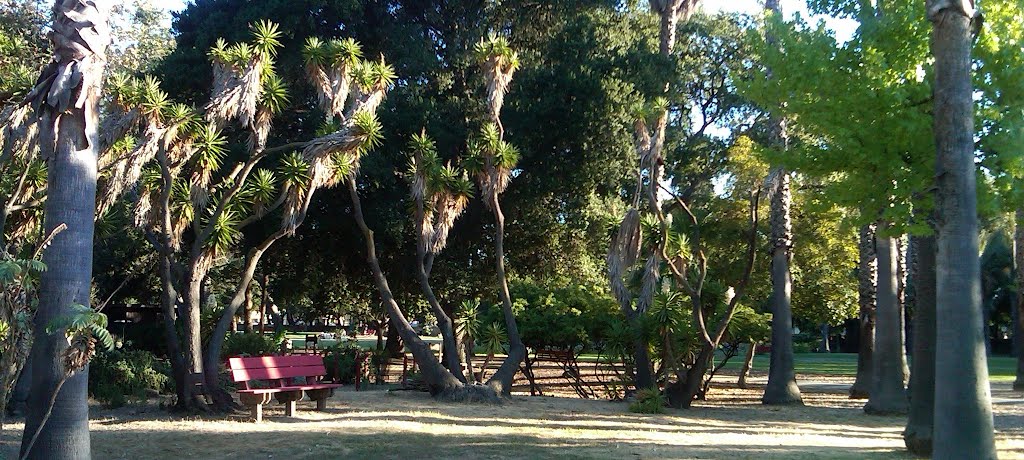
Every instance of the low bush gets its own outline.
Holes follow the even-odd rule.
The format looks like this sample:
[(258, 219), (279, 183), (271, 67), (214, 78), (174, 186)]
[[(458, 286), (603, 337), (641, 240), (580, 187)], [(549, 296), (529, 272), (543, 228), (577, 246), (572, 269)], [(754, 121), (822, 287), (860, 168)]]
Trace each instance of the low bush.
[(102, 404), (111, 408), (120, 407), (129, 402), (136, 403), (146, 401), (150, 395), (162, 393), (174, 393), (174, 385), (169, 364), (156, 358), (152, 353), (144, 350), (132, 350), (117, 349), (97, 354), (90, 363), (89, 380), (89, 393)]
[(257, 333), (234, 333), (228, 335), (224, 343), (221, 355), (222, 359), (230, 357), (247, 356), (259, 356), (274, 355), (280, 353), (281, 345), (285, 338), (283, 333), (279, 333), (274, 335), (268, 335)]
[(642, 389), (636, 393), (635, 401), (629, 405), (630, 412), (646, 414), (659, 414), (664, 413), (664, 408), (666, 404), (665, 398), (659, 390), (655, 389)]
[(337, 344), (327, 348), (324, 353), (323, 358), (327, 374), (327, 378), (333, 379), (336, 383), (351, 384), (355, 383), (357, 362), (361, 355), (359, 346), (355, 341), (341, 340)]

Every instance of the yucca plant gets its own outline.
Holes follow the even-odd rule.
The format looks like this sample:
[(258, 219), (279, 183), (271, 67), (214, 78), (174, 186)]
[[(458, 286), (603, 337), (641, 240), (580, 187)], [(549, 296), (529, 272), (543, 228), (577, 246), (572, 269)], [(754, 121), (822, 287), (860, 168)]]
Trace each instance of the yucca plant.
[(508, 337), (504, 328), (498, 322), (494, 322), (483, 329), (480, 334), (480, 344), (484, 349), (486, 356), (480, 372), (480, 380), (484, 382), (486, 372), (490, 362), (496, 354), (504, 352)]

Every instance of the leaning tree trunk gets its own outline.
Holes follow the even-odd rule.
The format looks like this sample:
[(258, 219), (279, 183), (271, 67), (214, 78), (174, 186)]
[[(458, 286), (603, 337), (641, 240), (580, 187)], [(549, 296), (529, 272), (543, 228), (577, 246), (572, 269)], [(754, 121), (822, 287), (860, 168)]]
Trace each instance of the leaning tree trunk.
[(250, 288), (254, 277), (255, 271), (262, 256), (274, 243), (288, 234), (287, 229), (282, 229), (269, 236), (247, 254), (241, 275), (241, 279), (230, 302), (222, 313), (209, 339), (204, 355), (204, 372), (203, 377), (206, 390), (216, 409), (223, 411), (232, 409), (236, 407), (232, 395), (220, 387), (219, 380), (222, 350), (229, 328), (234, 322), (238, 309), (247, 302), (251, 301)]
[[(39, 428), (37, 442), (27, 457), (35, 459), (83, 459), (91, 457), (88, 421), (88, 366), (65, 381), (61, 355), (68, 343), (62, 333), (48, 334), (46, 330), (52, 320), (69, 313), (73, 304), (89, 305), (92, 263), (97, 173), (98, 123), (100, 88), (105, 62), (105, 51), (110, 39), (107, 23), (110, 3), (79, 0), (58, 0), (53, 7), (54, 17), (50, 34), (54, 47), (54, 59), (43, 71), (28, 99), (35, 106), (40, 128), (40, 153), (47, 162), (48, 197), (45, 206), (44, 235), (65, 224), (67, 229), (55, 237), (42, 258), (48, 269), (41, 275), (39, 303), (35, 317), (35, 340), (33, 346), (33, 384), (28, 405), (23, 441), (29, 441)], [(62, 380), (63, 384), (56, 396), (47, 422), (40, 428), (54, 394)]]
[(494, 213), (496, 224), (495, 253), (499, 295), (501, 300), (508, 340), (508, 355), (499, 368), (487, 382), (487, 385), (503, 396), (509, 396), (515, 375), (526, 356), (526, 348), (521, 339), (513, 310), (509, 291), (504, 262), (504, 232), (505, 222), (496, 191), (491, 197), (491, 207)]
[(1014, 252), (1016, 276), (1017, 294), (1016, 299), (1014, 341), (1017, 345), (1015, 349), (1017, 361), (1016, 379), (1013, 385), (1013, 390), (1024, 390), (1024, 339), (1018, 335), (1024, 333), (1024, 209), (1017, 209), (1016, 214), (1016, 224), (1014, 242)]
[(858, 357), (856, 379), (850, 390), (850, 397), (854, 399), (866, 399), (869, 394), (872, 380), (875, 331), (875, 318), (877, 287), (877, 256), (875, 246), (875, 225), (862, 226), (859, 233), (859, 262), (858, 266), (859, 292), (859, 317), (860, 321)]
[(362, 211), (361, 202), (354, 177), (350, 177), (347, 182), (352, 203), (355, 220), (363, 235), (367, 253), (367, 260), (375, 283), (390, 321), (391, 326), (398, 334), (413, 354), (431, 394), (442, 399), (457, 400), (477, 400), (498, 401), (497, 393), (476, 385), (468, 386), (461, 382), (441, 364), (430, 349), (429, 345), (423, 341), (413, 329), (403, 314), (394, 298), (386, 278), (380, 266), (376, 253), (374, 233), (366, 224)]
[[(795, 378), (793, 344), (791, 299), (792, 283), (790, 268), (792, 240), (792, 231), (790, 213), (792, 199), (789, 173), (784, 169), (780, 168), (773, 173), (776, 177), (770, 205), (770, 213), (772, 240), (772, 253), (771, 272), (772, 284), (771, 307), (773, 316), (772, 321), (772, 345), (770, 357), (769, 377), (762, 400), (763, 404), (802, 404), (802, 398)], [(780, 121), (778, 129), (783, 130), (784, 126)]]
[[(903, 353), (902, 332), (897, 290), (897, 262), (895, 238), (887, 235), (880, 235), (876, 238), (878, 254), (878, 300), (876, 316), (875, 346), (873, 360), (873, 377), (868, 401), (864, 408), (866, 413), (876, 415), (902, 414), (907, 412), (907, 402), (903, 377), (902, 357)], [(879, 225), (879, 233), (886, 232), (886, 226)]]
[(747, 389), (748, 385), (747, 380), (750, 376), (757, 347), (757, 342), (751, 342), (746, 351), (743, 364), (740, 371), (739, 377), (737, 382), (737, 386), (742, 389)]
[(908, 421), (903, 436), (908, 450), (915, 455), (926, 456), (931, 455), (935, 394), (935, 305), (936, 299), (935, 284), (936, 271), (935, 263), (935, 236), (924, 237), (912, 237), (914, 260), (909, 261), (913, 268), (914, 303), (915, 313), (913, 318), (915, 335), (909, 391), (910, 401)]
[(987, 366), (982, 335), (976, 177), (971, 69), (971, 26), (975, 13), (972, 2), (955, 2), (951, 0), (927, 0), (928, 15), (934, 27), (931, 44), (934, 57), (934, 131), (937, 154), (936, 161), (937, 265), (935, 412), (933, 440), (933, 459), (996, 459), (996, 455)]

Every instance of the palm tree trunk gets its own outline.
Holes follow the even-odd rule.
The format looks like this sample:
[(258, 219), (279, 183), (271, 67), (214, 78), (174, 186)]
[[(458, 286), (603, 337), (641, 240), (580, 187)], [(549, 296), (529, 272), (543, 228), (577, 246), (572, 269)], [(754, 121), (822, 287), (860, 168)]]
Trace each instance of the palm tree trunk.
[(259, 328), (259, 332), (262, 334), (265, 330), (266, 314), (269, 301), (269, 274), (264, 274), (261, 281), (261, 295)]
[(1016, 283), (1018, 287), (1016, 300), (1014, 337), (1016, 345), (1015, 349), (1017, 361), (1016, 379), (1013, 385), (1014, 390), (1024, 390), (1024, 337), (1019, 336), (1024, 333), (1024, 209), (1018, 209), (1015, 214), (1016, 222), (1014, 241), (1014, 249), (1015, 267), (1017, 279)]
[[(43, 71), (37, 85), (26, 98), (36, 104), (40, 133), (40, 153), (47, 161), (48, 198), (45, 205), (44, 235), (63, 224), (68, 228), (56, 236), (42, 258), (48, 269), (41, 276), (39, 302), (35, 318), (35, 341), (33, 345), (33, 387), (30, 395), (23, 439), (23, 446), (42, 424), (50, 398), (54, 398), (53, 410), (38, 436), (38, 443), (28, 458), (57, 460), (91, 458), (88, 426), (87, 367), (66, 381), (58, 391), (58, 386), (65, 375), (60, 356), (69, 343), (61, 334), (47, 334), (46, 328), (55, 318), (67, 314), (73, 304), (89, 305), (92, 263), (97, 172), (99, 90), (105, 63), (105, 51), (110, 39), (107, 23), (109, 3), (78, 0), (59, 0), (55, 2), (51, 38), (55, 46), (54, 59)], [(74, 74), (81, 78), (61, 78)]]
[(935, 236), (912, 237), (914, 260), (910, 261), (914, 275), (911, 281), (914, 288), (914, 327), (915, 335), (909, 391), (910, 401), (908, 422), (903, 435), (907, 448), (912, 454), (920, 456), (930, 456), (932, 449), (932, 439), (934, 411), (935, 365), (935, 304), (936, 300), (935, 283), (936, 272), (935, 261)]
[[(777, 178), (770, 205), (770, 214), (772, 242), (772, 251), (771, 274), (772, 284), (771, 307), (773, 313), (769, 377), (762, 400), (763, 404), (802, 404), (802, 398), (795, 377), (792, 332), (792, 317), (791, 302), (792, 280), (790, 270), (792, 239), (790, 211), (792, 198), (788, 172), (780, 168), (773, 173)], [(784, 130), (784, 126), (779, 122), (778, 130)], [(780, 133), (779, 137), (784, 143), (784, 134)]]
[(860, 321), (858, 357), (856, 379), (850, 390), (850, 397), (854, 399), (866, 399), (869, 394), (872, 380), (875, 331), (875, 318), (877, 286), (877, 262), (875, 244), (875, 225), (862, 226), (859, 233), (859, 262), (858, 267), (859, 289), (859, 317)]
[(996, 455), (987, 366), (982, 335), (976, 181), (971, 65), (971, 27), (974, 16), (973, 3), (938, 0), (927, 0), (929, 18), (934, 26), (931, 45), (934, 58), (934, 132), (937, 151), (936, 166), (937, 254), (936, 351), (935, 422), (933, 437), (933, 459), (996, 459)]
[(897, 262), (895, 238), (884, 234), (887, 229), (885, 225), (879, 225), (879, 233), (883, 233), (876, 238), (878, 254), (878, 301), (876, 313), (876, 331), (873, 361), (873, 376), (869, 399), (864, 408), (866, 413), (876, 415), (886, 415), (907, 413), (907, 402), (904, 384), (902, 362), (903, 350), (900, 311), (897, 292)]
[(908, 384), (910, 377), (910, 369), (907, 358), (907, 307), (906, 296), (908, 244), (905, 237), (895, 239), (895, 243), (897, 262), (897, 304), (899, 312), (899, 323), (901, 342), (900, 356), (902, 373), (904, 384)]

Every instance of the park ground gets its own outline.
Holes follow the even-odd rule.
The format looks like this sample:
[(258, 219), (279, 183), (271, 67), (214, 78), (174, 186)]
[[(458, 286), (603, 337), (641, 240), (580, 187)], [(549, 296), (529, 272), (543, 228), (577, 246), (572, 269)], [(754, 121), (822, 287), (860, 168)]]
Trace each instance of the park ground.
[[(160, 410), (155, 404), (107, 410), (94, 406), (91, 423), (93, 454), (98, 459), (240, 458), (249, 459), (403, 458), (560, 458), (639, 459), (674, 458), (780, 459), (907, 458), (900, 435), (906, 418), (867, 416), (862, 410), (863, 401), (849, 400), (844, 393), (852, 381), (848, 356), (799, 355), (797, 365), (806, 407), (764, 407), (759, 402), (765, 375), (755, 371), (751, 390), (735, 389), (735, 373), (719, 376), (708, 401), (697, 402), (691, 410), (668, 410), (661, 415), (630, 414), (627, 403), (559, 397), (517, 396), (502, 406), (447, 404), (435, 401), (423, 393), (374, 389), (358, 392), (347, 389), (335, 393), (326, 412), (315, 412), (311, 402), (301, 402), (296, 418), (285, 418), (279, 405), (270, 407), (262, 424), (247, 422), (242, 414), (226, 417), (182, 417)], [(994, 410), (1000, 458), (1024, 458), (1024, 394), (1012, 391), (1001, 359), (992, 360)], [(12, 419), (4, 428), (0, 455), (14, 459), (22, 426), (21, 419)]]

